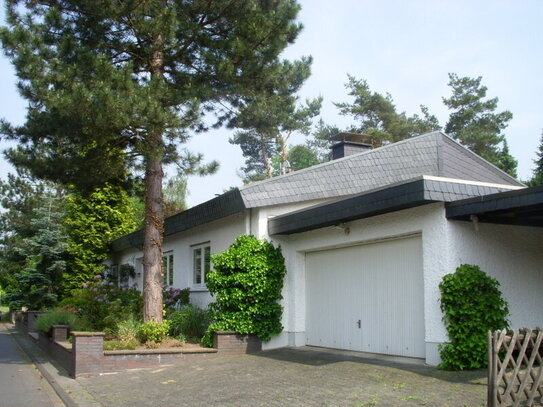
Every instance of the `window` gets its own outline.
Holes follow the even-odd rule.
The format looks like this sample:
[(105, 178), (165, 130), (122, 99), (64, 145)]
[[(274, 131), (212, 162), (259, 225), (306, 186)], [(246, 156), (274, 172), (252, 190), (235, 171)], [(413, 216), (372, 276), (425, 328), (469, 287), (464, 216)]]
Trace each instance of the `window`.
[(205, 285), (207, 275), (210, 270), (210, 243), (204, 243), (193, 247), (193, 284), (202, 286)]
[(174, 263), (173, 256), (173, 252), (167, 252), (163, 254), (162, 259), (162, 264), (163, 282), (166, 287), (166, 285), (173, 286), (173, 278), (174, 268), (173, 270)]
[(134, 267), (130, 264), (123, 264), (119, 265), (115, 264), (110, 266), (106, 277), (110, 282), (114, 282), (118, 287), (123, 287), (127, 288), (129, 285), (130, 277), (135, 278)]

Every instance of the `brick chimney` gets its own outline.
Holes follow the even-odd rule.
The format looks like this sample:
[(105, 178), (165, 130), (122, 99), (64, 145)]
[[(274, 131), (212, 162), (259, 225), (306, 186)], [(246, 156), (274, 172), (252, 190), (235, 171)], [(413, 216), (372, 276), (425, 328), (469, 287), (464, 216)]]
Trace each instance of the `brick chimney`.
[(335, 142), (331, 147), (331, 160), (333, 160), (345, 157), (362, 152), (371, 150), (372, 148), (371, 144), (364, 143), (367, 137), (366, 135), (350, 132), (342, 132), (330, 137), (330, 141)]

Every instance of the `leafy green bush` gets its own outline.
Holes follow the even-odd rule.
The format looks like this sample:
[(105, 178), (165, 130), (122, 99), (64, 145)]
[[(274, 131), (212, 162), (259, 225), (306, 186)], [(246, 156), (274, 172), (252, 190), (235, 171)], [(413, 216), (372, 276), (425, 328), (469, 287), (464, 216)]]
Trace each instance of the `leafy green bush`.
[(137, 341), (133, 342), (125, 342), (118, 340), (107, 340), (109, 341), (104, 341), (103, 349), (106, 350), (132, 350), (136, 349), (137, 345), (139, 344)]
[(204, 335), (210, 323), (210, 312), (193, 305), (187, 305), (180, 310), (172, 313), (168, 319), (170, 322), (170, 335), (178, 338), (181, 334), (185, 339), (187, 338), (195, 340), (200, 340)]
[(132, 316), (127, 319), (128, 320), (121, 321), (117, 323), (116, 330), (115, 334), (119, 342), (129, 347), (124, 349), (132, 349), (136, 347), (139, 343), (138, 338), (138, 333), (141, 323)]
[(88, 325), (83, 321), (76, 315), (70, 312), (61, 309), (57, 309), (42, 315), (38, 316), (36, 323), (37, 331), (48, 335), (53, 325), (68, 325), (70, 331), (84, 331), (88, 329)]
[(446, 275), (439, 286), (441, 294), (441, 309), (444, 314), (443, 320), (446, 326), (450, 342), (440, 345), (442, 363), (439, 367), (449, 370), (457, 370), (483, 368), (487, 366), (487, 332), (508, 328), (508, 322), (507, 318), (509, 314), (507, 302), (503, 299), (499, 287), (499, 282), (482, 271), (477, 265), (462, 265), (457, 268), (455, 273)]
[(213, 332), (220, 330), (230, 330), (245, 334), (254, 334), (264, 341), (268, 341), (272, 335), (279, 334), (282, 330), (281, 318), (282, 314), (282, 306), (277, 302), (282, 299), (281, 292), (286, 271), (282, 254), (280, 248), (275, 248), (270, 242), (257, 240), (254, 236), (241, 235), (224, 253), (211, 256), (215, 269), (207, 275), (207, 287), (217, 300), (210, 305), (215, 321), (209, 326), (203, 341), (206, 346), (211, 345)]
[(150, 321), (142, 323), (139, 327), (137, 335), (139, 340), (143, 343), (150, 342), (160, 343), (167, 337), (170, 329), (170, 322), (167, 320), (161, 321), (163, 322)]
[(89, 194), (82, 194), (74, 191), (66, 197), (66, 214), (64, 221), (68, 235), (67, 250), (70, 255), (68, 261), (69, 267), (63, 275), (63, 287), (66, 292), (80, 287), (83, 282), (90, 280), (93, 276), (101, 273), (104, 269), (103, 261), (108, 258), (110, 251), (109, 243), (114, 239), (135, 230), (137, 226), (132, 219), (132, 207), (127, 193), (119, 186), (106, 185), (95, 189)]
[(89, 322), (92, 330), (104, 331), (109, 334), (114, 332), (118, 322), (133, 317), (140, 320), (143, 307), (143, 301), (141, 293), (135, 289), (118, 288), (113, 282), (104, 282), (101, 275), (96, 275), (91, 282), (84, 283), (82, 288), (71, 291), (71, 296), (62, 301), (61, 305), (74, 309), (77, 315)]

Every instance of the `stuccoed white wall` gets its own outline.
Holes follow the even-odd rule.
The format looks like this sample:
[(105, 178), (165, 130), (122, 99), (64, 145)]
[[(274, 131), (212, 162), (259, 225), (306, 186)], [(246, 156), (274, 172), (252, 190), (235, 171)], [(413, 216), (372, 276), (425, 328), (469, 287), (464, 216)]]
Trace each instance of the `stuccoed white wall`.
[(450, 233), (452, 237), (452, 244), (450, 248), (450, 256), (453, 269), (462, 264), (474, 264), (480, 266), (483, 271), (500, 281), (500, 288), (505, 298), (509, 302), (511, 324), (513, 329), (526, 327), (533, 328), (543, 326), (543, 228), (489, 224), (479, 223), (477, 231), (473, 223), (457, 221), (449, 221)]
[[(289, 265), (289, 259), (285, 258), (287, 271), (282, 292), (283, 300), (279, 301), (283, 308), (282, 322), (284, 329), (283, 333), (274, 337), (268, 342), (263, 344), (263, 349), (271, 349), (286, 346), (293, 346), (298, 345), (292, 333), (288, 332), (286, 327), (292, 325), (295, 313), (290, 311), (295, 309), (297, 305), (297, 296), (290, 294), (290, 287), (297, 286), (296, 280), (301, 277), (296, 273), (291, 273), (290, 270), (296, 270), (299, 268), (293, 263)], [(247, 233), (253, 235), (259, 239), (273, 240), (268, 233), (268, 220), (273, 217), (303, 209), (330, 200), (315, 200), (303, 202), (294, 203), (258, 208), (254, 208), (249, 211), (249, 216), (247, 219)], [(282, 247), (284, 256), (286, 248)], [(279, 243), (283, 246), (285, 244)]]
[[(348, 235), (341, 228), (329, 227), (285, 237), (275, 236), (274, 241), (282, 245), (288, 271), (285, 283), (285, 312), (283, 320), (285, 331), (282, 335), (269, 343), (267, 347), (279, 346), (286, 344), (300, 346), (305, 344), (305, 252), (324, 249), (358, 244), (388, 238), (416, 234), (422, 234), (423, 255), (424, 307), (426, 331), (425, 338), (427, 343), (439, 338), (443, 339), (445, 331), (442, 326), (438, 300), (440, 295), (437, 286), (442, 276), (448, 272), (447, 253), (448, 242), (447, 227), (443, 204), (437, 203), (347, 223), (350, 230)], [(433, 356), (427, 355), (427, 360), (431, 360)]]
[[(242, 212), (210, 223), (193, 228), (187, 231), (166, 237), (163, 244), (163, 252), (173, 252), (174, 258), (174, 279), (173, 286), (179, 288), (191, 288), (190, 299), (192, 303), (201, 307), (206, 307), (213, 300), (206, 287), (199, 287), (193, 284), (193, 271), (191, 246), (210, 241), (211, 254), (219, 253), (228, 248), (239, 235), (246, 233), (246, 213)], [(141, 263), (137, 260), (143, 257), (142, 251), (132, 249), (116, 255), (117, 264), (128, 263), (135, 265), (136, 274), (139, 269), (142, 277)], [(143, 288), (140, 282), (139, 289)]]

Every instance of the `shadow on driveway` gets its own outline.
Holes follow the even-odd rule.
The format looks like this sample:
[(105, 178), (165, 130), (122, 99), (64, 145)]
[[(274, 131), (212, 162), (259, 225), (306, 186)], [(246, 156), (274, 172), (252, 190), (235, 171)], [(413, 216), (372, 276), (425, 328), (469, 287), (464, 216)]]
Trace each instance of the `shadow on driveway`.
[(431, 366), (425, 365), (422, 359), (371, 354), (360, 352), (336, 350), (309, 346), (303, 347), (289, 347), (259, 352), (254, 355), (257, 356), (290, 363), (295, 363), (310, 366), (324, 366), (337, 363), (346, 362), (350, 362), (392, 368), (429, 377), (460, 384), (473, 384), (475, 380), (477, 385), (486, 387), (487, 370), (482, 369), (467, 371), (444, 371)]

